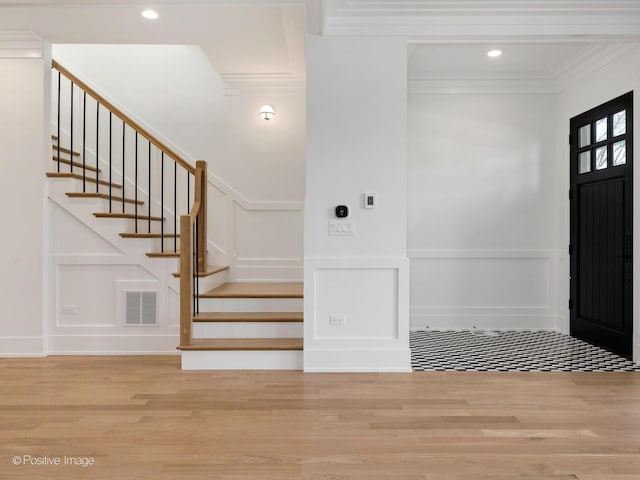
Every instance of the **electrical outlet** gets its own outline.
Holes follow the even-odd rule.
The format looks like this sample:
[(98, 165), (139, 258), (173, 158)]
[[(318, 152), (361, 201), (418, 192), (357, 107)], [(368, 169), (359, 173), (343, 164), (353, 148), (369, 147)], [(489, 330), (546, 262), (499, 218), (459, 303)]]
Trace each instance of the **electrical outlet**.
[(346, 315), (344, 314), (330, 314), (329, 317), (329, 324), (332, 325), (345, 325), (346, 319)]
[(70, 314), (74, 315), (77, 314), (77, 305), (69, 304), (71, 305), (62, 305), (62, 313), (65, 314)]

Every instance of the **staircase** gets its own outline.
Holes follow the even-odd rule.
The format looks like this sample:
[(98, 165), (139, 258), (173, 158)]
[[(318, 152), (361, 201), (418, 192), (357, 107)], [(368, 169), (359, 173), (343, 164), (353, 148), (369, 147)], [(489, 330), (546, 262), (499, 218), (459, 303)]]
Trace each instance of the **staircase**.
[[(165, 276), (180, 294), (180, 339), (175, 338), (182, 357), (182, 368), (187, 370), (302, 369), (303, 332), (302, 283), (227, 283), (229, 266), (207, 265), (207, 165), (199, 160), (194, 167), (64, 67), (54, 61), (54, 96), (57, 100), (57, 120), (52, 138), (52, 169), (46, 176), (51, 179), (50, 197), (67, 208), (70, 212), (105, 238), (132, 256), (156, 276)], [(79, 111), (74, 122), (74, 100)]]

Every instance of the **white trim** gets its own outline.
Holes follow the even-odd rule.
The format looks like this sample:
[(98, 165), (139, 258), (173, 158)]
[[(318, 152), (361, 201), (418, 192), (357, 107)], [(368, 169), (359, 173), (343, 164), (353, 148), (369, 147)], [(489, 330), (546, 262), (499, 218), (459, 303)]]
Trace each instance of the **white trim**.
[[(409, 260), (405, 257), (304, 257), (304, 305), (305, 355), (304, 359), (305, 371), (410, 371), (410, 354), (408, 338), (409, 324)], [(395, 336), (376, 338), (367, 337), (365, 332), (359, 337), (332, 338), (318, 337), (317, 332), (316, 303), (316, 282), (317, 272), (323, 270), (362, 270), (389, 269), (397, 272), (395, 291), (389, 293), (395, 297), (397, 308), (396, 318), (388, 321), (394, 321)]]
[(45, 356), (44, 346), (45, 338), (42, 336), (0, 336), (0, 357), (40, 357)]
[(548, 259), (549, 257), (558, 253), (556, 249), (541, 249), (537, 250), (517, 249), (420, 249), (410, 249), (408, 253), (409, 259)]
[(0, 30), (0, 58), (16, 58), (41, 59), (44, 55), (44, 43), (41, 37), (30, 31), (22, 31)]
[(88, 334), (76, 335), (70, 334), (64, 335), (56, 334), (50, 335), (48, 354), (91, 355), (97, 355), (101, 354), (110, 355), (153, 354), (167, 354), (174, 353), (179, 341), (179, 334), (161, 334), (157, 335), (143, 334), (134, 335), (128, 334), (110, 335), (100, 334)]

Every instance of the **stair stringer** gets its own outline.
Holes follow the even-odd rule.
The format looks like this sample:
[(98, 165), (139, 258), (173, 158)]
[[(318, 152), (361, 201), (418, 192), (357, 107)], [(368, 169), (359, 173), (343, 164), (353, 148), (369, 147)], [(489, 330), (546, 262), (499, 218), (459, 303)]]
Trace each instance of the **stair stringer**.
[(120, 252), (127, 258), (139, 266), (161, 283), (179, 294), (179, 281), (172, 276), (173, 272), (177, 271), (178, 265), (177, 259), (149, 259), (145, 254), (153, 250), (153, 239), (138, 239), (134, 241), (120, 237), (119, 233), (127, 231), (130, 220), (124, 219), (103, 219), (97, 218), (92, 214), (103, 211), (104, 200), (89, 198), (70, 198), (66, 196), (67, 191), (75, 191), (76, 179), (52, 178), (49, 182), (49, 198), (79, 221), (86, 226)]

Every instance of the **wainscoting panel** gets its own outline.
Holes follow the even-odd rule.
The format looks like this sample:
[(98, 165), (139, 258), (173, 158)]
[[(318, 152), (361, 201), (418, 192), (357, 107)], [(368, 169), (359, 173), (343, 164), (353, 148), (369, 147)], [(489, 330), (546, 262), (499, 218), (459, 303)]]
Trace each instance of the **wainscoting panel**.
[(305, 314), (305, 345), (304, 355), (305, 371), (408, 371), (410, 366), (408, 338), (408, 261), (403, 258), (352, 258), (305, 258), (304, 310)]
[(412, 330), (423, 329), (557, 329), (558, 322), (554, 301), (555, 275), (557, 268), (557, 252), (552, 250), (414, 250), (410, 252), (411, 276), (410, 306)]

